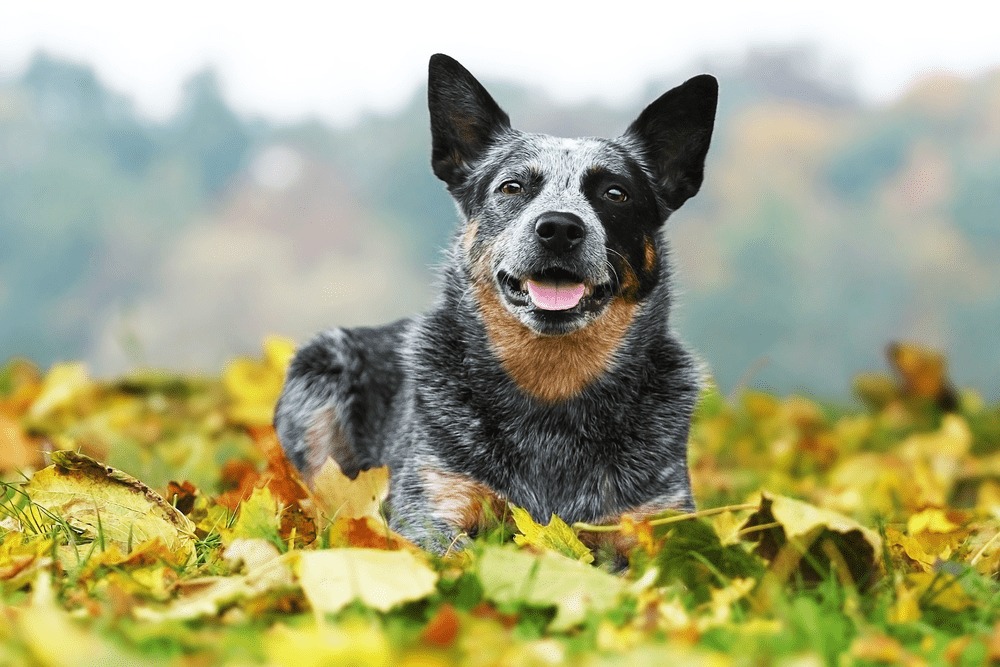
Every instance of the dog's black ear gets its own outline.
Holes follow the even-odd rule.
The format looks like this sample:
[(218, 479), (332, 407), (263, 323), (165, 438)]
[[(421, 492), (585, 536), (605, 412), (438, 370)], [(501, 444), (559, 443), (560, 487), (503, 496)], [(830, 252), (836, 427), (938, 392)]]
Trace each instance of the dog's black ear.
[(490, 144), (494, 137), (510, 127), (509, 117), (468, 70), (451, 57), (441, 54), (434, 54), (429, 61), (428, 100), (431, 121), (432, 141), (432, 165), (434, 173), (451, 188), (460, 185), (464, 180), (470, 167)]
[(675, 210), (697, 193), (703, 180), (704, 164), (712, 134), (718, 98), (718, 82), (712, 75), (702, 74), (665, 93), (647, 107), (629, 127), (625, 135), (639, 142), (660, 186), (660, 191), (671, 210)]

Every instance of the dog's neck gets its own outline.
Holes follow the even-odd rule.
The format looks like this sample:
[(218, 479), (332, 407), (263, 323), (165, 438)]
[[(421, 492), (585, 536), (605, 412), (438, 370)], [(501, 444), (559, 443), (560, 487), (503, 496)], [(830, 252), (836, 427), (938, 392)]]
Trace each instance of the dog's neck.
[(616, 352), (621, 348), (640, 305), (617, 297), (598, 318), (583, 328), (568, 334), (556, 336), (542, 336), (530, 330), (503, 306), (497, 293), (492, 287), (479, 282), (473, 282), (474, 297), (478, 303), (478, 315), (483, 325), (492, 351), (511, 379), (522, 391), (538, 399), (548, 402), (567, 400), (577, 395), (614, 365)]

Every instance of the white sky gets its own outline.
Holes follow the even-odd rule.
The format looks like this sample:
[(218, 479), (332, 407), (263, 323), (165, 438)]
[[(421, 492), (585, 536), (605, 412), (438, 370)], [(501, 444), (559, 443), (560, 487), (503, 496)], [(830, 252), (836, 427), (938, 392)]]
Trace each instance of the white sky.
[(647, 80), (685, 71), (705, 56), (738, 57), (749, 47), (816, 44), (829, 63), (850, 73), (865, 95), (876, 100), (890, 99), (924, 70), (943, 70), (969, 74), (1000, 64), (1000, 33), (990, 2), (957, 0), (941, 3), (854, 1), (816, 3), (774, 0), (732, 2), (648, 0), (552, 2), (417, 0), (351, 0), (262, 2), (217, 0), (150, 2), (139, 0), (0, 0), (0, 77), (18, 73), (37, 49), (93, 64), (106, 84), (135, 97), (143, 113), (166, 116), (177, 104), (181, 82), (194, 71), (210, 63), (221, 73), (229, 100), (246, 111), (289, 120), (315, 114), (330, 120), (350, 119), (363, 109), (388, 109), (405, 101), (425, 77), (427, 56), (437, 51), (451, 54), (482, 78), (503, 78), (541, 85), (560, 99), (598, 98), (612, 102), (631, 101)]

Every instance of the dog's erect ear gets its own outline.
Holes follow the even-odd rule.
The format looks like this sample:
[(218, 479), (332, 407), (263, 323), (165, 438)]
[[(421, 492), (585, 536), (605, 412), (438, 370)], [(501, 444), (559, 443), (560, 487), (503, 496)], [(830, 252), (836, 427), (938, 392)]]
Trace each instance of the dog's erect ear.
[(692, 78), (661, 96), (647, 107), (627, 130), (626, 135), (639, 142), (653, 170), (663, 196), (671, 210), (675, 210), (697, 193), (703, 180), (704, 164), (712, 134), (718, 98), (718, 82), (713, 76), (705, 74)]
[(460, 185), (464, 180), (470, 167), (490, 144), (494, 137), (510, 127), (509, 117), (497, 104), (483, 86), (457, 60), (442, 54), (431, 56), (429, 64), (428, 97), (432, 136), (432, 165), (434, 173), (451, 188)]

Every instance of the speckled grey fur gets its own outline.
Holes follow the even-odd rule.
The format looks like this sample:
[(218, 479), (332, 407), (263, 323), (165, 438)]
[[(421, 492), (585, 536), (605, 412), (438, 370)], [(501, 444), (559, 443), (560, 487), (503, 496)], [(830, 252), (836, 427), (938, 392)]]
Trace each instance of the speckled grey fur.
[[(389, 465), (392, 483), (387, 507), (392, 528), (426, 548), (440, 553), (454, 543), (461, 528), (442, 519), (427, 491), (425, 470), (439, 470), (476, 480), (544, 522), (553, 512), (569, 522), (613, 517), (638, 507), (659, 506), (693, 509), (685, 446), (701, 377), (695, 362), (669, 329), (670, 271), (662, 224), (700, 185), (715, 113), (715, 80), (703, 75), (661, 97), (618, 139), (567, 140), (517, 132), (486, 92), (464, 68), (444, 55), (431, 58), (429, 94), (434, 140), (433, 167), (454, 195), (464, 222), (453, 241), (441, 272), (441, 295), (428, 313), (378, 328), (336, 329), (322, 333), (298, 351), (291, 365), (275, 417), (277, 432), (290, 459), (310, 477), (318, 465), (317, 451), (334, 455), (349, 476), (376, 465)], [(507, 373), (490, 342), (473, 286), (476, 267), (486, 261), (494, 275), (528, 276), (555, 266), (576, 273), (589, 284), (608, 284), (613, 299), (626, 291), (623, 273), (636, 276), (627, 298), (637, 304), (634, 318), (604, 372), (575, 395), (560, 401), (543, 401), (522, 390)], [(533, 221), (547, 211), (573, 212), (587, 229), (579, 250), (556, 258), (539, 250)], [(557, 335), (589, 326), (604, 313), (604, 301), (550, 328), (529, 305), (503, 302), (523, 324), (541, 335)], [(612, 206), (599, 197), (608, 182), (629, 189), (629, 206)], [(500, 195), (499, 186), (512, 179), (525, 182), (524, 196)], [(643, 242), (655, 247), (656, 266), (643, 268)]]

